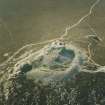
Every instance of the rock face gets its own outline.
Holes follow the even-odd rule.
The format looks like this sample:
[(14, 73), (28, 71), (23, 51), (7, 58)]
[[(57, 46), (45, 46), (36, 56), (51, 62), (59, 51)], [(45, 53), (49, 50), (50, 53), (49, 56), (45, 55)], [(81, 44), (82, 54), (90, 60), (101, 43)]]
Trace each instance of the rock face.
[(16, 62), (9, 63), (1, 68), (0, 75), (0, 105), (105, 105), (105, 77), (104, 70), (105, 72), (105, 67), (100, 67), (93, 64), (89, 63), (87, 57), (84, 52), (69, 44), (65, 44), (61, 42), (57, 43), (57, 42), (46, 46), (39, 51), (33, 53), (27, 57), (24, 58)]

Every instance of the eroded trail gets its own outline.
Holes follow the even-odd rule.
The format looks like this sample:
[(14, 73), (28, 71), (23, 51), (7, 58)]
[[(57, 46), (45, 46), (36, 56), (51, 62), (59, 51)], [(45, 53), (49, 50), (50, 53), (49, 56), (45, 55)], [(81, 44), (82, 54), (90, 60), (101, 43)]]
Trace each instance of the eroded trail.
[[(81, 24), (81, 22), (85, 21), (85, 19), (89, 17), (93, 12), (94, 8), (98, 5), (101, 0), (96, 0), (91, 6), (88, 13), (83, 16), (81, 16), (81, 17), (77, 22), (72, 25), (67, 26), (63, 35), (60, 36), (62, 37), (58, 37), (54, 39), (44, 41), (44, 42), (35, 43), (34, 45), (34, 43), (28, 44), (24, 46), (19, 49), (17, 50), (19, 51), (17, 51), (10, 57), (4, 62), (0, 64), (0, 67), (2, 67), (8, 64), (9, 61), (10, 63), (12, 59), (13, 61), (11, 62), (15, 61), (15, 63), (18, 59), (19, 58), (15, 58), (19, 53), (27, 48), (33, 47), (38, 45), (42, 45), (53, 42), (53, 41), (58, 40), (65, 40), (65, 36), (66, 38), (68, 36), (68, 32), (72, 29), (76, 27)], [(21, 58), (23, 58), (22, 56)]]
[[(96, 0), (91, 6), (88, 13), (81, 17), (77, 22), (70, 26), (67, 26), (65, 30), (64, 34), (59, 37), (50, 40), (46, 40), (42, 42), (28, 44), (22, 47), (15, 52), (11, 57), (1, 64), (0, 65), (1, 70), (0, 73), (0, 83), (1, 87), (0, 91), (3, 97), (2, 102), (8, 102), (9, 99), (11, 101), (9, 102), (14, 104), (7, 104), (8, 105), (15, 105), (15, 104), (11, 99), (13, 100), (19, 98), (20, 103), (16, 100), (16, 105), (17, 103), (20, 105), (26, 105), (28, 99), (30, 102), (30, 98), (32, 95), (32, 103), (32, 104), (29, 105), (36, 105), (35, 103), (39, 103), (40, 97), (36, 100), (37, 96), (41, 96), (42, 90), (41, 92), (37, 94), (37, 89), (41, 90), (43, 85), (44, 86), (51, 85), (51, 89), (53, 85), (54, 89), (53, 89), (48, 92), (45, 91), (45, 95), (46, 97), (46, 93), (53, 91), (54, 94), (49, 95), (46, 98), (49, 103), (50, 104), (47, 105), (53, 105), (56, 103), (55, 102), (61, 100), (61, 104), (64, 98), (66, 94), (71, 95), (71, 97), (65, 98), (69, 101), (66, 105), (70, 104), (73, 105), (76, 101), (77, 100), (76, 95), (72, 88), (71, 87), (71, 92), (67, 91), (68, 92), (65, 91), (63, 92), (59, 85), (62, 85), (62, 82), (66, 83), (67, 82), (71, 83), (70, 84), (70, 85), (67, 84), (69, 90), (72, 85), (72, 81), (75, 85), (74, 81), (79, 81), (76, 79), (81, 79), (76, 85), (75, 90), (77, 91), (78, 84), (81, 85), (81, 81), (83, 85), (86, 80), (90, 82), (91, 78), (87, 78), (91, 75), (95, 75), (100, 74), (100, 71), (103, 75), (105, 72), (105, 66), (100, 66), (95, 63), (87, 61), (90, 60), (90, 59), (84, 51), (74, 45), (70, 43), (65, 41), (69, 31), (70, 31), (79, 25), (89, 17), (93, 12), (94, 8), (98, 5), (101, 0)], [(62, 97), (64, 95), (63, 99), (58, 99), (55, 97), (57, 96), (54, 96), (55, 91), (60, 93)], [(97, 35), (92, 27), (89, 26), (90, 30), (96, 35)], [(54, 101), (54, 104), (50, 103), (54, 99), (58, 100)], [(41, 86), (41, 88), (36, 88), (35, 85)], [(38, 45), (42, 45), (41, 49), (40, 46), (38, 49)], [(88, 86), (87, 82), (85, 83), (87, 88)], [(72, 101), (73, 99), (73, 93), (74, 95), (74, 102)], [(81, 74), (85, 74), (85, 76), (81, 76)], [(55, 88), (56, 86), (58, 90), (54, 90)], [(82, 89), (79, 90), (84, 90), (84, 85)], [(84, 79), (78, 78), (78, 77), (82, 77)], [(46, 90), (46, 87), (42, 88)], [(79, 91), (79, 94), (83, 92)], [(24, 95), (21, 98), (20, 95)], [(65, 89), (63, 84), (63, 86), (61, 86)], [(59, 98), (59, 94), (57, 93), (57, 94)], [(51, 96), (53, 95), (54, 97), (52, 98)], [(35, 100), (37, 102), (33, 103)], [(85, 77), (87, 79), (85, 80), (84, 80)], [(33, 91), (35, 88), (35, 92)], [(87, 102), (87, 98), (86, 96), (86, 100)], [(55, 105), (59, 105), (58, 103)], [(88, 92), (87, 89), (86, 92)], [(103, 77), (102, 80), (103, 82)], [(43, 95), (42, 98), (43, 100)]]

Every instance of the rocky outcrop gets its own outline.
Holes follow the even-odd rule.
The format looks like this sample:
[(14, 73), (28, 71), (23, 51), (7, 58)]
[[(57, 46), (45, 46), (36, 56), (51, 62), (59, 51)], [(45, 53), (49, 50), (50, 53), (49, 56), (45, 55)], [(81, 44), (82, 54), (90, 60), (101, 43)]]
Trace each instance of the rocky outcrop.
[(0, 105), (105, 105), (105, 75), (104, 70), (105, 72), (105, 67), (95, 65), (89, 62), (88, 63), (88, 58), (83, 51), (69, 44), (62, 46), (64, 45), (56, 44), (59, 46), (52, 45), (48, 45), (43, 48), (39, 51), (34, 53), (23, 59), (16, 62), (9, 63), (1, 68), (0, 75)]

